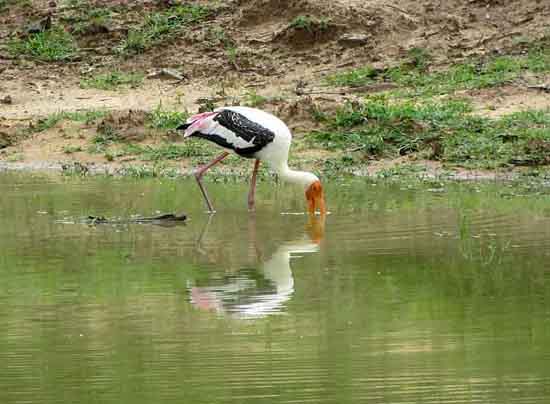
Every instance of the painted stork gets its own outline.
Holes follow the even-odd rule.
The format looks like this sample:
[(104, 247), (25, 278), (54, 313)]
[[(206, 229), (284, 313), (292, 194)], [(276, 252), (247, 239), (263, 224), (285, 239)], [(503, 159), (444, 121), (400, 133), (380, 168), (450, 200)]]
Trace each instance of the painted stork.
[(318, 209), (322, 216), (326, 211), (322, 185), (317, 176), (309, 172), (292, 170), (288, 166), (288, 155), (292, 138), (290, 130), (284, 122), (270, 113), (254, 108), (236, 106), (234, 107), (222, 107), (210, 112), (200, 113), (192, 116), (182, 125), (176, 129), (184, 131), (184, 139), (193, 136), (211, 141), (225, 149), (223, 153), (207, 164), (198, 168), (195, 173), (197, 182), (207, 205), (209, 212), (215, 212), (201, 179), (205, 172), (233, 152), (242, 157), (255, 160), (248, 196), (248, 209), (254, 211), (256, 179), (260, 161), (266, 162), (285, 181), (304, 186), (308, 212), (313, 215)]

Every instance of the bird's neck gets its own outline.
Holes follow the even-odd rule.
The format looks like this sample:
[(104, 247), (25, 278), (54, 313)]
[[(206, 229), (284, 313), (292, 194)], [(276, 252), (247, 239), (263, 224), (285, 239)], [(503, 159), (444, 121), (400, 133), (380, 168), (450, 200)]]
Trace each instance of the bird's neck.
[(290, 169), (286, 163), (275, 168), (277, 172), (280, 176), (282, 180), (291, 183), (302, 185), (306, 188), (314, 182), (318, 181), (318, 177), (312, 173), (303, 171), (299, 171)]

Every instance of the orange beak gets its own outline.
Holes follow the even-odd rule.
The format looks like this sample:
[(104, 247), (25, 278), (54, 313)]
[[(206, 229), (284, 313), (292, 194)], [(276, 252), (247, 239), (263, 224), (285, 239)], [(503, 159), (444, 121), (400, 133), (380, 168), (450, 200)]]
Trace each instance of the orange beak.
[(320, 181), (316, 181), (307, 188), (305, 194), (306, 198), (308, 207), (308, 211), (310, 215), (314, 215), (317, 209), (321, 215), (326, 215), (326, 207), (323, 193), (323, 189)]

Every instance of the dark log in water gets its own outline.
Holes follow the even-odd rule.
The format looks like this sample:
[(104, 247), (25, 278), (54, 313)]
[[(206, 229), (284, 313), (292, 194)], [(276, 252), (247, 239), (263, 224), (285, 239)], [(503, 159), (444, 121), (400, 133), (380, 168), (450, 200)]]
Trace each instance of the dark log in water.
[(187, 218), (186, 213), (178, 213), (176, 214), (170, 213), (149, 217), (140, 217), (125, 219), (109, 219), (103, 216), (93, 216), (91, 215), (86, 218), (85, 221), (90, 224), (130, 224), (134, 223), (143, 224), (149, 223), (153, 224), (166, 225), (185, 222)]

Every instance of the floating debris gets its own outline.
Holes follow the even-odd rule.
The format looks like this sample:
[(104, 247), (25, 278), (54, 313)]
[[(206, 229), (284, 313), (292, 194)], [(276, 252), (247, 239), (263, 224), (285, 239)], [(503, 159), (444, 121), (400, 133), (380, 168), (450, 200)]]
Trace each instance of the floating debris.
[(185, 222), (188, 216), (184, 213), (168, 213), (166, 214), (161, 214), (150, 217), (145, 217), (137, 216), (130, 218), (120, 218), (110, 219), (103, 216), (96, 216), (90, 215), (82, 219), (76, 220), (65, 219), (63, 220), (58, 220), (57, 223), (70, 224), (102, 225), (103, 224), (110, 225), (143, 224), (172, 225)]

